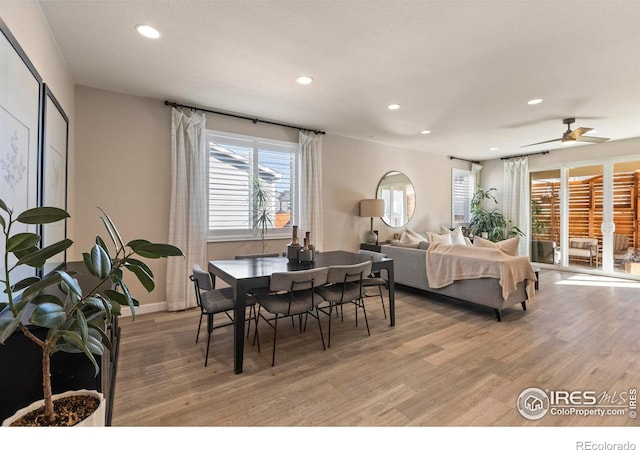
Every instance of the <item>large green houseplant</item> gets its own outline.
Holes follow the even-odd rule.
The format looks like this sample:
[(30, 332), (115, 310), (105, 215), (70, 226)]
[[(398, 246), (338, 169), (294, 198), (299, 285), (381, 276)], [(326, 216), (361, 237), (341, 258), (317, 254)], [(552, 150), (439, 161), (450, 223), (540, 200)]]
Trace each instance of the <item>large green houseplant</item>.
[[(39, 226), (61, 221), (70, 217), (66, 210), (50, 207), (37, 207), (17, 214), (0, 198), (0, 226), (4, 238), (3, 261), (4, 268), (0, 284), (5, 294), (0, 299), (0, 343), (4, 344), (10, 335), (18, 329), (42, 351), (42, 380), (44, 404), (44, 412), (34, 420), (36, 425), (67, 425), (64, 418), (54, 410), (50, 367), (51, 355), (59, 351), (75, 353), (84, 353), (93, 364), (97, 375), (99, 367), (95, 357), (103, 354), (105, 347), (111, 349), (111, 343), (105, 331), (115, 315), (119, 315), (121, 306), (129, 307), (133, 316), (138, 302), (131, 294), (125, 282), (124, 272), (131, 272), (147, 291), (151, 292), (155, 286), (153, 271), (138, 257), (153, 259), (183, 255), (181, 249), (168, 244), (153, 243), (141, 238), (125, 243), (110, 217), (102, 211), (101, 220), (109, 237), (110, 246), (98, 235), (90, 252), (83, 254), (84, 264), (88, 272), (96, 278), (96, 286), (83, 293), (73, 273), (60, 270), (41, 277), (33, 275), (17, 281), (9, 277), (20, 267), (29, 266), (36, 269), (42, 268), (46, 260), (66, 250), (73, 244), (68, 238), (40, 249), (41, 236), (37, 233), (11, 231), (16, 225)], [(46, 329), (47, 333), (43, 339), (33, 333), (34, 326)], [(58, 295), (52, 295), (51, 289), (59, 289)]]
[(524, 236), (524, 233), (516, 226), (511, 225), (511, 222), (506, 220), (503, 214), (498, 208), (498, 204), (494, 193), (496, 189), (492, 188), (486, 190), (478, 186), (471, 201), (471, 218), (469, 224), (470, 231), (475, 236), (482, 236), (485, 232), (488, 240), (495, 242), (517, 236)]

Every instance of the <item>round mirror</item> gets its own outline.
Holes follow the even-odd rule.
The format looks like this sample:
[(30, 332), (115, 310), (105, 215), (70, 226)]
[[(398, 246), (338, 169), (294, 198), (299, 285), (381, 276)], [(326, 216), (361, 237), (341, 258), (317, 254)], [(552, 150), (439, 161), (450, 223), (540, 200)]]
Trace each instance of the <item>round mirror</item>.
[(385, 200), (385, 211), (382, 219), (384, 223), (391, 227), (399, 228), (405, 226), (412, 217), (415, 209), (415, 192), (414, 187), (409, 178), (401, 172), (396, 171), (392, 171), (385, 174), (378, 184), (376, 198)]

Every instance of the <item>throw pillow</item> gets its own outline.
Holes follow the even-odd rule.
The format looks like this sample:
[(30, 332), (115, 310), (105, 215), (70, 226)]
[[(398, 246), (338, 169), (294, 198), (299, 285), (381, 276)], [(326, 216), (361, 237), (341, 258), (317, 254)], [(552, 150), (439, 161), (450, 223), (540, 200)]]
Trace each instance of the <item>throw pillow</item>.
[(418, 248), (423, 250), (427, 250), (428, 249), (430, 244), (429, 242), (425, 240), (420, 242)]
[(473, 245), (476, 247), (481, 247), (496, 248), (500, 250), (504, 253), (510, 256), (517, 256), (518, 247), (519, 243), (519, 237), (516, 237), (501, 241), (495, 243), (486, 239), (484, 239), (478, 236), (474, 237)]
[(468, 245), (462, 232), (462, 228), (463, 227), (459, 226), (453, 230), (449, 230), (448, 228), (441, 226), (440, 229), (440, 235), (447, 235), (447, 234), (451, 236), (451, 243), (455, 245)]
[(426, 237), (414, 231), (407, 228), (405, 231), (407, 236), (408, 235), (411, 239), (413, 241), (417, 241), (419, 242), (428, 240), (426, 238)]
[(429, 243), (441, 243), (451, 245), (452, 243), (452, 238), (451, 234), (447, 234), (441, 235), (431, 232), (427, 232), (428, 240)]

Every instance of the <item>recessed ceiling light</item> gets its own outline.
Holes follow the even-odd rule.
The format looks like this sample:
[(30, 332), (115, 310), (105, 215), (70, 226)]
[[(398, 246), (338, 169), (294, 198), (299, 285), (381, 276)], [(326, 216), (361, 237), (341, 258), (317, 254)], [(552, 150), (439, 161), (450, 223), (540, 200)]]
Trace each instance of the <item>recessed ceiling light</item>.
[(431, 133), (431, 131), (429, 130), (423, 130), (419, 132), (421, 133), (420, 134), (426, 135)]
[(400, 105), (398, 104), (391, 104), (386, 107), (390, 110), (396, 110), (400, 108)]
[(311, 84), (313, 80), (311, 77), (307, 76), (301, 76), (296, 79), (297, 84), (306, 85)]
[(160, 37), (160, 34), (158, 30), (151, 26), (147, 25), (137, 25), (135, 29), (139, 32), (138, 33), (145, 37), (152, 39), (156, 39)]
[(534, 105), (539, 104), (543, 102), (543, 99), (539, 98), (534, 98), (536, 99), (529, 100), (527, 103), (530, 105)]
[(498, 147), (492, 147), (488, 150), (493, 151), (497, 151), (498, 149)]

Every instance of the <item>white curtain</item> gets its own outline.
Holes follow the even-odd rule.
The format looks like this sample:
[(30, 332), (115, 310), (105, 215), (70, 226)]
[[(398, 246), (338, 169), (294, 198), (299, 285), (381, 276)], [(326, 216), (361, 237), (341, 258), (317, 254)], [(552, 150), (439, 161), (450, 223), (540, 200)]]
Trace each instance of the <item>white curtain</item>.
[(473, 185), (473, 194), (477, 190), (477, 186), (480, 185), (480, 173), (483, 168), (484, 167), (480, 164), (476, 163), (472, 163), (471, 170), (472, 179)]
[(207, 208), (208, 158), (206, 147), (205, 114), (172, 108), (171, 159), (171, 199), (170, 210), (169, 243), (178, 246), (186, 254), (184, 258), (178, 257), (168, 258), (166, 290), (168, 310), (172, 311), (181, 310), (196, 306), (192, 283), (188, 278), (194, 263), (206, 267)]
[(301, 222), (299, 228), (303, 237), (306, 231), (311, 232), (311, 240), (317, 251), (322, 251), (323, 239), (323, 218), (322, 195), (322, 139), (321, 135), (313, 132), (301, 130), (299, 134), (299, 142), (301, 149), (301, 177), (300, 188), (301, 192), (300, 199)]
[(511, 222), (511, 226), (516, 226), (526, 235), (520, 237), (518, 255), (524, 256), (529, 254), (528, 238), (530, 234), (529, 214), (530, 215), (528, 157), (519, 157), (513, 159), (505, 160), (504, 165), (504, 187), (503, 212), (506, 220)]

